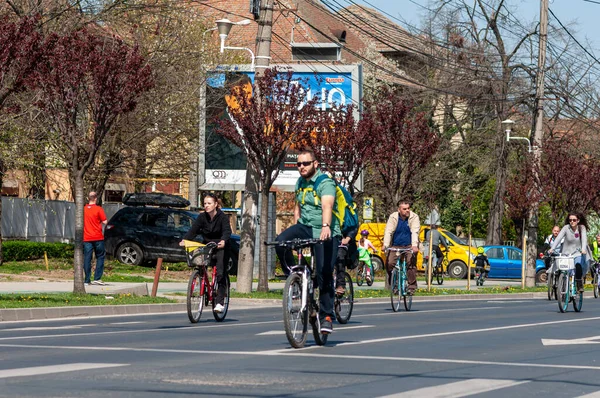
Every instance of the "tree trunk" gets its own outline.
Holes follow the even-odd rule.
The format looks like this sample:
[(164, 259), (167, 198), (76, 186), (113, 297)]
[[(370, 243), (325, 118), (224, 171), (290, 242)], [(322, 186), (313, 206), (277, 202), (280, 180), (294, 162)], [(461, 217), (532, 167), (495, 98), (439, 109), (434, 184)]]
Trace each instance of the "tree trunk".
[[(495, 186), (495, 190), (489, 206), (489, 217), (486, 243), (489, 245), (498, 245), (502, 244), (502, 223), (504, 211), (504, 197), (506, 193), (507, 167), (507, 159), (508, 153), (506, 149), (506, 143), (504, 133), (500, 131), (496, 132), (496, 148), (495, 153), (496, 157)], [(500, 124), (497, 129), (501, 129)]]
[[(257, 291), (265, 292), (269, 291), (268, 282), (269, 277), (267, 259), (267, 249), (264, 244), (260, 244), (259, 253), (259, 279)], [(269, 191), (263, 191), (261, 193), (260, 225), (260, 233), (259, 235), (261, 239), (266, 239), (268, 234), (268, 213)]]
[(539, 209), (538, 202), (536, 201), (532, 204), (528, 225), (527, 254), (526, 275), (525, 283), (526, 287), (535, 287), (536, 270), (536, 261), (538, 257), (537, 243), (538, 231), (538, 217)]
[(252, 289), (253, 272), (254, 268), (254, 246), (256, 235), (256, 224), (255, 222), (257, 210), (257, 187), (256, 180), (252, 178), (246, 178), (246, 190), (243, 195), (244, 207), (244, 211), (242, 217), (241, 239), (238, 266), (237, 284), (236, 285), (237, 291), (241, 293), (251, 293)]
[(83, 177), (78, 170), (74, 178), (75, 184), (75, 209), (76, 213), (75, 220), (75, 235), (74, 258), (74, 284), (73, 293), (86, 293), (84, 285), (83, 260), (83, 233), (84, 219), (83, 215), (85, 203), (84, 186)]
[[(3, 257), (2, 240), (3, 236), (2, 235), (2, 197), (1, 192), (0, 194), (0, 267), (3, 263)], [(0, 158), (0, 192), (2, 191), (3, 178), (5, 170), (4, 169), (4, 164)]]

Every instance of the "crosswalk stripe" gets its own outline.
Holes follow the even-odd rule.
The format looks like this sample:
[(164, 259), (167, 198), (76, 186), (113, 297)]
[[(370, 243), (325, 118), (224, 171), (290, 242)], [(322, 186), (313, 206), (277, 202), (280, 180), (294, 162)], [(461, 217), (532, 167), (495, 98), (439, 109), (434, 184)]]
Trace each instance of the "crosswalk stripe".
[(462, 381), (435, 386), (422, 388), (414, 390), (383, 396), (378, 398), (399, 398), (421, 396), (425, 396), (429, 398), (455, 398), (464, 397), (510, 387), (530, 382), (528, 381), (522, 381), (498, 379), (470, 379)]
[(93, 369), (109, 368), (113, 367), (130, 366), (127, 364), (105, 363), (73, 363), (69, 364), (32, 367), (0, 370), (0, 379), (14, 377), (31, 376), (47, 374), (60, 373)]

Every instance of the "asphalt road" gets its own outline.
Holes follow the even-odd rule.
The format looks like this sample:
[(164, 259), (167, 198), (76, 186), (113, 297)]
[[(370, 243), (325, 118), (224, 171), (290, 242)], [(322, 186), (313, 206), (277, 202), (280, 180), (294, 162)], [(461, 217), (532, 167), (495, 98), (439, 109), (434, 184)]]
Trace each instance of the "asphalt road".
[(280, 306), (241, 309), (231, 308), (225, 323), (216, 323), (209, 312), (204, 313), (199, 324), (191, 325), (184, 313), (5, 323), (0, 324), (0, 396), (93, 397), (146, 397), (183, 396), (237, 397), (399, 397), (407, 396), (456, 397), (475, 395), (490, 397), (550, 396), (555, 397), (600, 396), (600, 334), (596, 330), (600, 324), (600, 300), (585, 297), (582, 313), (559, 313), (557, 303), (539, 299), (438, 302), (414, 302), (412, 312), (392, 313), (389, 301), (356, 304), (350, 324), (336, 325), (326, 347), (315, 346), (311, 335), (304, 349), (290, 349), (284, 334)]

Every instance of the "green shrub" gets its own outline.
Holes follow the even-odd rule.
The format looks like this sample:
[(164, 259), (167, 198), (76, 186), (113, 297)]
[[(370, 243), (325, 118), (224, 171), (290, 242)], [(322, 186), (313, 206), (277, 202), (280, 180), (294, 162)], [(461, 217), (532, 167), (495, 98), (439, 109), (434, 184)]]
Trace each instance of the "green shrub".
[(3, 256), (5, 261), (19, 261), (40, 259), (44, 257), (44, 252), (47, 253), (48, 258), (73, 258), (74, 254), (74, 248), (73, 244), (59, 243), (33, 242), (27, 241), (4, 241), (2, 247)]

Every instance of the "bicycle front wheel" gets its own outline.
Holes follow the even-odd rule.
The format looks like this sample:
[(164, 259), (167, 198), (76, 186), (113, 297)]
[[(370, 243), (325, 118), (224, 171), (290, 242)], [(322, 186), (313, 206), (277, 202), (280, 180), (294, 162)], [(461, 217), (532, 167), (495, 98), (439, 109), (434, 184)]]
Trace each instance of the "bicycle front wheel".
[(391, 303), (393, 311), (396, 312), (400, 311), (401, 302), (402, 296), (402, 292), (400, 287), (399, 274), (398, 270), (396, 269), (392, 270), (391, 286), (390, 284), (391, 292)]
[(600, 294), (600, 288), (598, 285), (598, 281), (599, 277), (597, 271), (594, 275), (593, 281), (594, 295), (595, 298), (598, 298)]
[(337, 321), (341, 324), (346, 324), (349, 320), (351, 316), (353, 309), (353, 285), (352, 280), (349, 274), (345, 272), (338, 274), (338, 278), (342, 277), (345, 281), (345, 293), (342, 295), (338, 295), (336, 294), (334, 307)]
[(566, 312), (568, 307), (569, 301), (570, 287), (569, 282), (569, 278), (567, 274), (561, 272), (561, 273), (558, 279), (557, 292), (558, 305), (559, 309), (562, 313)]
[[(213, 310), (213, 315), (217, 322), (222, 322), (225, 318), (227, 314), (229, 305), (230, 291), (230, 279), (228, 273), (225, 276), (225, 281), (226, 287), (225, 287), (223, 307), (224, 307), (223, 311), (218, 313)], [(216, 300), (216, 290), (213, 295), (213, 309), (217, 303)]]
[(283, 319), (286, 336), (291, 346), (295, 348), (300, 348), (304, 346), (307, 336), (308, 316), (308, 312), (306, 308), (302, 309), (302, 278), (298, 273), (293, 273), (288, 276), (285, 285), (283, 295)]
[(191, 323), (197, 323), (200, 319), (205, 301), (204, 298), (204, 294), (202, 273), (197, 269), (195, 269), (190, 276), (187, 291), (187, 309), (188, 317)]

